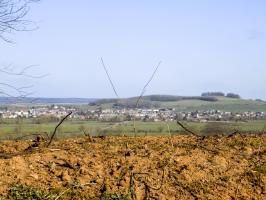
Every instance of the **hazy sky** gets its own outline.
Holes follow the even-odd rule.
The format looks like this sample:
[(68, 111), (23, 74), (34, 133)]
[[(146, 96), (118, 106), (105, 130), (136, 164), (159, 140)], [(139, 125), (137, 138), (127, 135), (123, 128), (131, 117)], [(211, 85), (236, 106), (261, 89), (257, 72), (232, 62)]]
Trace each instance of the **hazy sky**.
[(0, 41), (0, 64), (4, 65), (10, 63), (21, 67), (36, 64), (40, 66), (29, 73), (36, 74), (50, 73), (47, 77), (40, 79), (15, 79), (1, 75), (3, 80), (23, 85), (34, 84), (35, 96), (50, 97), (115, 97), (101, 64), (100, 58), (103, 57), (120, 97), (125, 97), (138, 95), (150, 76), (157, 63), (161, 60), (162, 64), (147, 90), (146, 94), (199, 95), (203, 92), (210, 91), (235, 92), (246, 98), (266, 98), (266, 0), (221, 0), (217, 1), (209, 0), (158, 1), (154, 0), (119, 0), (97, 0), (93, 1), (87, 0), (68, 1), (64, 0), (43, 0), (32, 7), (30, 13), (27, 17), (37, 22), (39, 29), (32, 32), (15, 33), (9, 36), (16, 44), (10, 44)]

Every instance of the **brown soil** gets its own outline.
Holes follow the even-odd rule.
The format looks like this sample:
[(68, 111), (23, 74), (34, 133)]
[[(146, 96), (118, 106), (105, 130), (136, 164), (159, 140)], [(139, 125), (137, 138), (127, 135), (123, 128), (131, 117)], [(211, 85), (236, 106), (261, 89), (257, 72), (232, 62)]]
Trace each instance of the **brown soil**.
[(35, 147), (30, 150), (24, 151), (34, 142), (30, 141), (0, 141), (0, 194), (6, 197), (11, 187), (19, 183), (49, 193), (56, 192), (61, 195), (59, 199), (77, 199), (99, 197), (104, 193), (113, 194), (127, 194), (130, 198), (143, 199), (266, 199), (266, 136), (246, 136), (236, 135), (231, 137), (217, 136), (202, 138), (191, 136), (156, 137), (117, 137), (95, 138), (91, 141), (87, 138), (66, 139), (54, 141), (50, 147)]

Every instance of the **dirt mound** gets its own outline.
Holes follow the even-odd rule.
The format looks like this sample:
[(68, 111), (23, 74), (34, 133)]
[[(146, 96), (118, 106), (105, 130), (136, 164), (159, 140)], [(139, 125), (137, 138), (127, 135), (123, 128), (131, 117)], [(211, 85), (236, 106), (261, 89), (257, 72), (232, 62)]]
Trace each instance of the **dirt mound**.
[(27, 151), (23, 151), (34, 143), (31, 141), (0, 141), (0, 195), (8, 199), (13, 190), (23, 186), (23, 192), (27, 186), (43, 193), (47, 199), (151, 199), (266, 199), (266, 136), (248, 136), (236, 135), (231, 137), (224, 137), (214, 136), (202, 138), (191, 136), (153, 137), (114, 137), (96, 138), (91, 141), (86, 138), (67, 139), (55, 141), (49, 148), (39, 146)]

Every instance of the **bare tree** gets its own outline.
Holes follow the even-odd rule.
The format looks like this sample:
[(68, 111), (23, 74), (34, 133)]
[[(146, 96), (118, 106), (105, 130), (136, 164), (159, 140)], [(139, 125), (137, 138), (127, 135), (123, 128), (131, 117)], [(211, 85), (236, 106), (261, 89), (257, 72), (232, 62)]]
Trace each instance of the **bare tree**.
[[(36, 24), (32, 21), (25, 19), (30, 10), (31, 3), (39, 1), (40, 0), (0, 0), (0, 40), (9, 43), (14, 43), (9, 37), (12, 33), (20, 31), (29, 31), (37, 29)], [(40, 78), (47, 75), (36, 76), (38, 75), (32, 75), (31, 69), (37, 66), (33, 65), (21, 68), (16, 67), (12, 64), (8, 64), (0, 67), (0, 73), (1, 77), (6, 76), (13, 77), (12, 80), (14, 80), (14, 76), (17, 77), (36, 78)], [(30, 95), (33, 93), (29, 90), (33, 87), (32, 85), (16, 86), (10, 83), (5, 82), (0, 82), (0, 96), (11, 97), (25, 97)]]

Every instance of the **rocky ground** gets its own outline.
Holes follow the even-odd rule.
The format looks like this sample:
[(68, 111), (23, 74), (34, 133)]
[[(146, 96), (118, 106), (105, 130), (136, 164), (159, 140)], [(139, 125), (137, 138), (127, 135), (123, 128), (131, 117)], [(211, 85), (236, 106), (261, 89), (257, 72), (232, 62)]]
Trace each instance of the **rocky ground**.
[(92, 138), (87, 137), (81, 138), (58, 140), (54, 141), (48, 148), (43, 141), (37, 143), (33, 141), (0, 141), (0, 193), (3, 199), (123, 199), (227, 199), (266, 199), (266, 136), (248, 135), (218, 136), (202, 137), (177, 135), (170, 137), (114, 137)]

